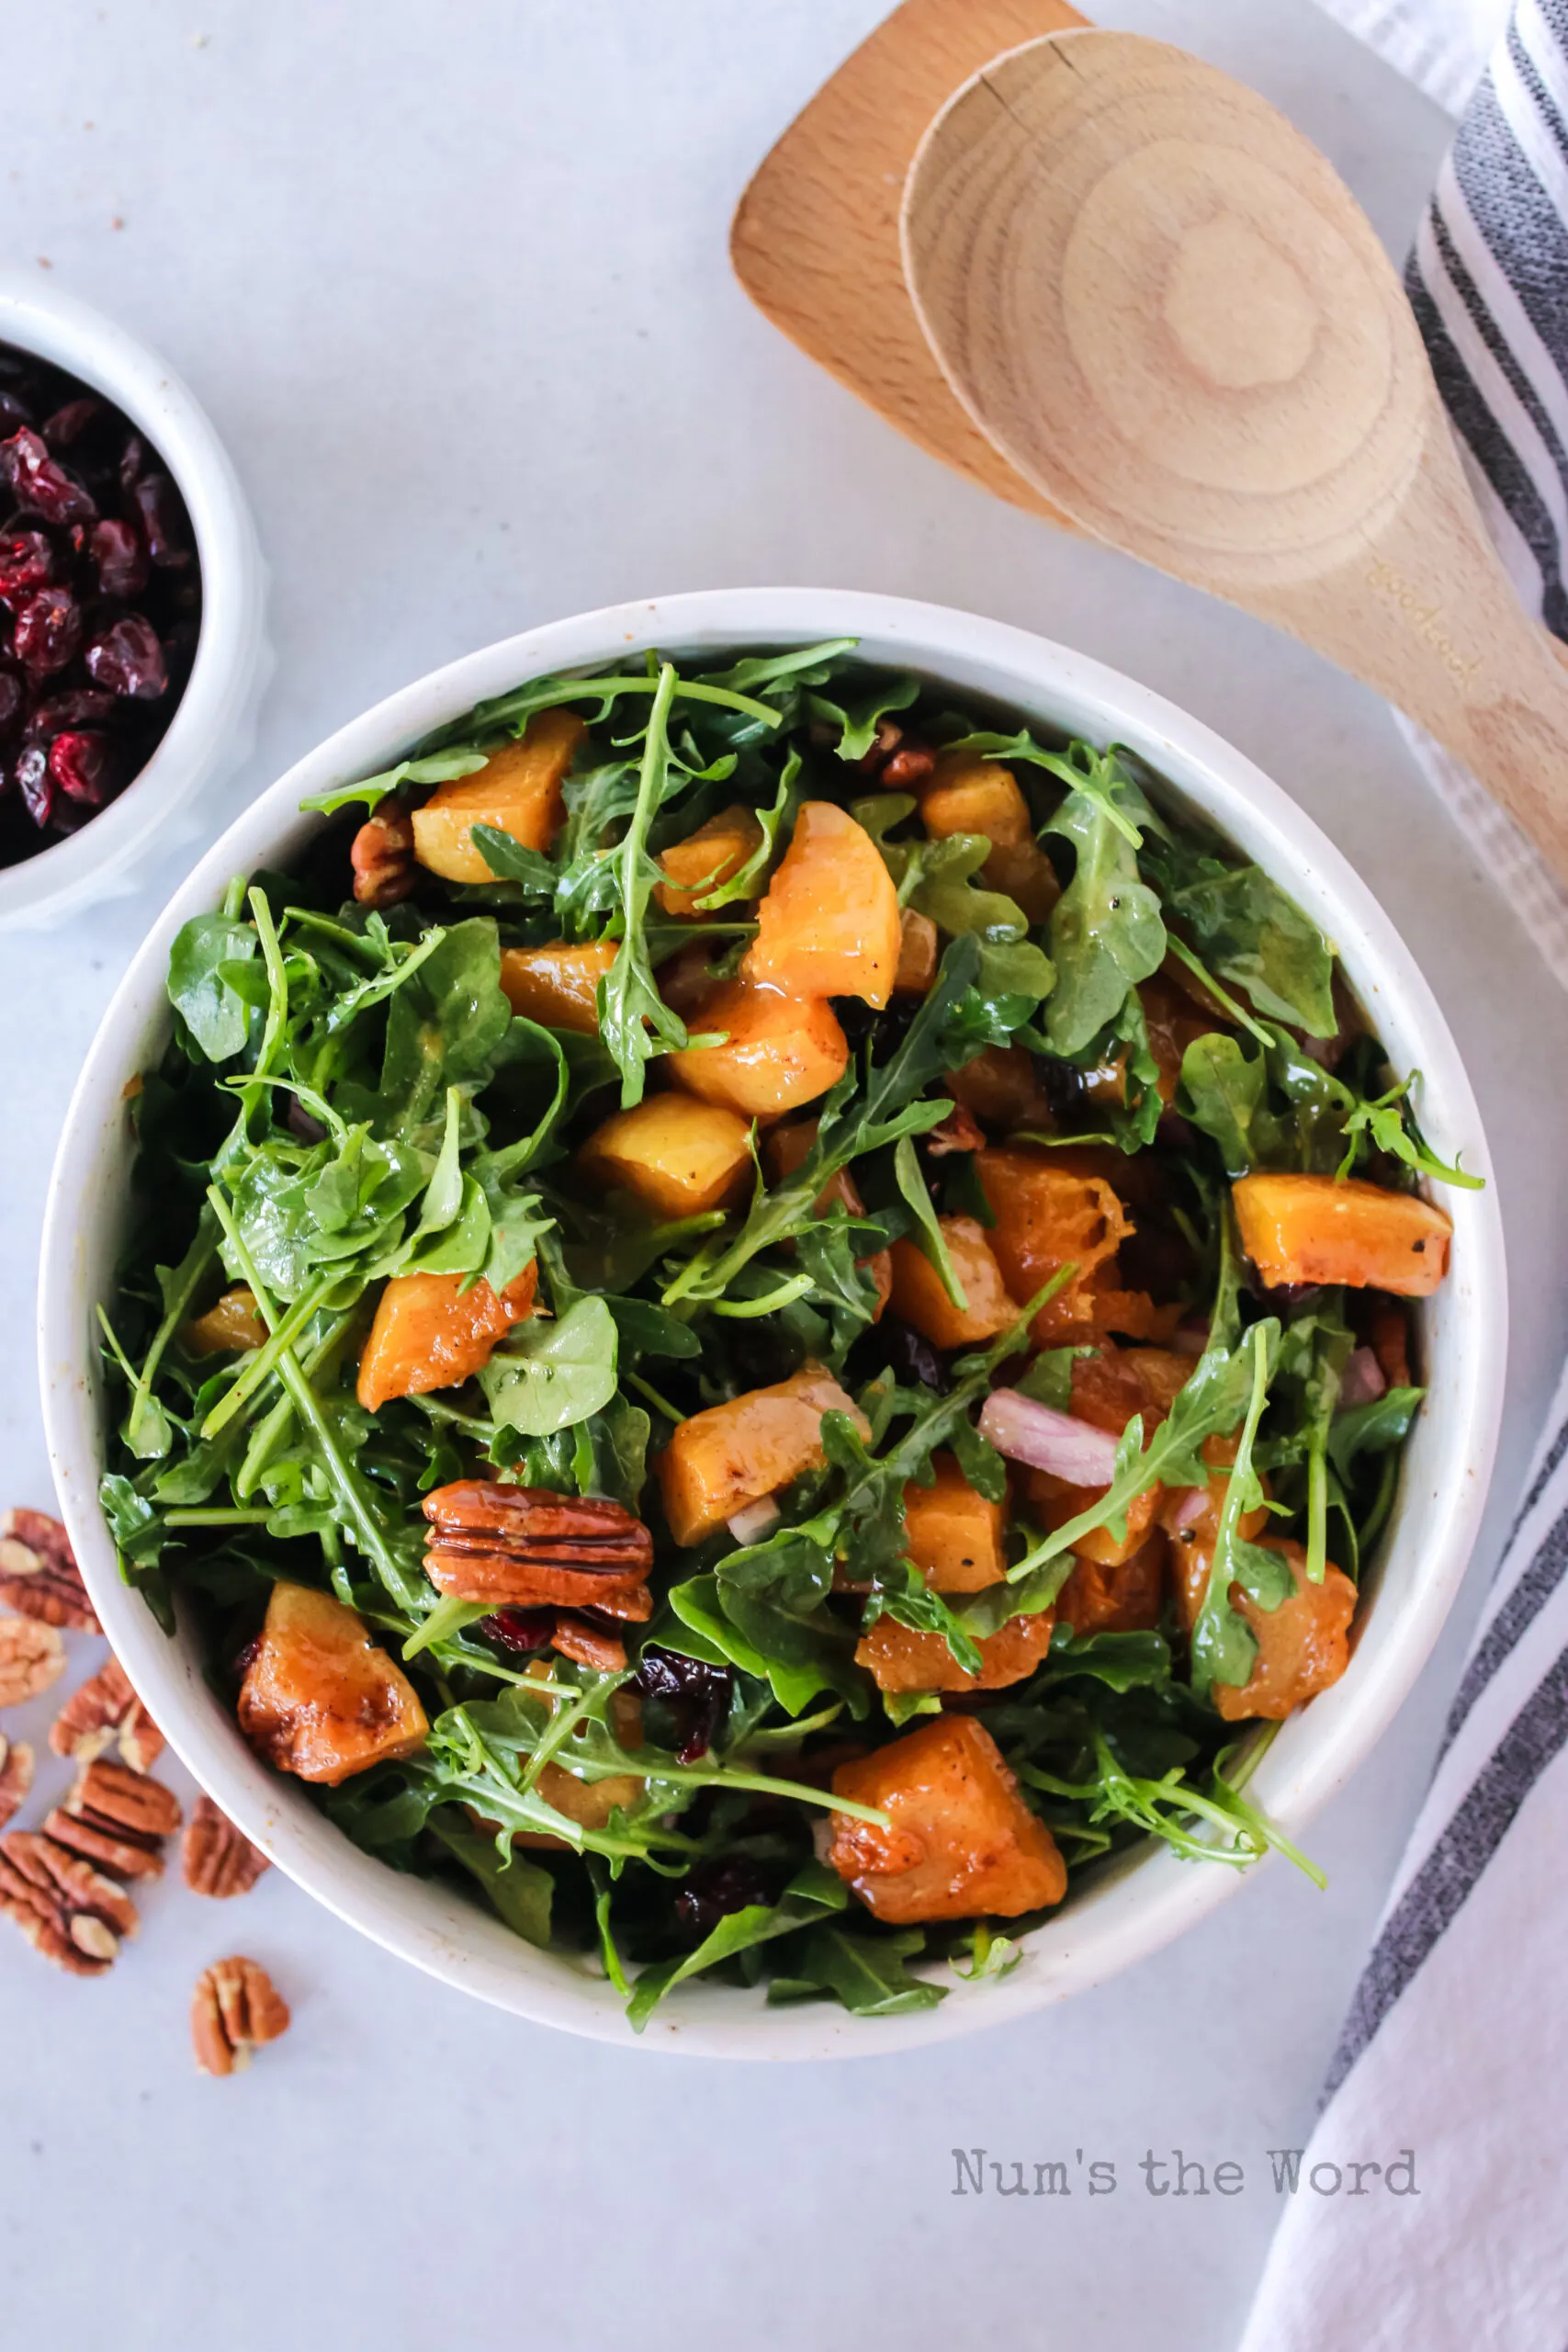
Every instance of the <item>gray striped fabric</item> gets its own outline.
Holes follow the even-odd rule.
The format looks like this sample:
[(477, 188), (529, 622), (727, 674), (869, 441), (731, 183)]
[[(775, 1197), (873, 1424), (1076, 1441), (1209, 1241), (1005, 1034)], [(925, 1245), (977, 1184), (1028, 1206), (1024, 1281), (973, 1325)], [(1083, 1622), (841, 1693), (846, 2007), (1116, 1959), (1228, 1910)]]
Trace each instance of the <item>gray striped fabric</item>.
[[(1250, 2319), (1243, 2352), (1562, 2352), (1568, 2341), (1568, 2211), (1562, 2139), (1568, 2096), (1568, 1374), (1453, 1702), (1433, 1781), (1348, 2015), (1319, 2114)], [(1568, 0), (1518, 0), (1465, 111), (1411, 255), (1405, 282), (1484, 513), (1523, 602), (1568, 639)], [(1328, 0), (1358, 30), (1440, 57), (1445, 0)], [(1539, 860), (1509, 843), (1474, 784), (1422, 740), (1417, 743), (1464, 821), (1539, 876)], [(1336, 2180), (1363, 2172), (1413, 2149), (1413, 2188), (1370, 2206), (1349, 2203)], [(1544, 884), (1535, 902), (1537, 935), (1568, 979), (1568, 905)], [(1474, 19), (1460, 24), (1450, 4), (1449, 28), (1461, 45)]]

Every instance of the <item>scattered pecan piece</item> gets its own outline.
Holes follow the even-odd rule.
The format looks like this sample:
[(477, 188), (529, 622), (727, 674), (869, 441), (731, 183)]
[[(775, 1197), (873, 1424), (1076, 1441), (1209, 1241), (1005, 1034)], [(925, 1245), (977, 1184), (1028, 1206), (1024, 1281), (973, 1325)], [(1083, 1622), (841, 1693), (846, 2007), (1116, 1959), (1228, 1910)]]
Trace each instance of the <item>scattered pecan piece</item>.
[(11, 1743), (0, 1733), (0, 1828), (12, 1818), (30, 1792), (34, 1771), (34, 1754), (28, 1743)]
[(971, 1152), (986, 1148), (986, 1136), (971, 1111), (964, 1104), (955, 1102), (953, 1108), (941, 1123), (923, 1138), (927, 1150), (933, 1156), (939, 1157), (960, 1151)]
[(426, 1572), (440, 1592), (461, 1600), (523, 1606), (554, 1603), (599, 1607), (611, 1614), (640, 1620), (651, 1611), (644, 1583), (654, 1556), (650, 1531), (621, 1506), (609, 1500), (569, 1498), (551, 1491), (478, 1480), (457, 1482), (427, 1495), (423, 1509), (433, 1528), (425, 1557)]
[(354, 876), (354, 898), (359, 905), (382, 909), (405, 899), (416, 887), (418, 876), (414, 856), (414, 839), (411, 815), (395, 800), (388, 800), (361, 826), (351, 846), (350, 860)]
[(53, 1625), (25, 1616), (0, 1617), (0, 1708), (21, 1704), (49, 1688), (63, 1671), (66, 1658), (61, 1634)]
[(900, 725), (889, 717), (879, 718), (871, 746), (857, 763), (863, 772), (873, 773), (897, 750), (903, 740), (903, 730)]
[(64, 1525), (46, 1513), (26, 1509), (13, 1509), (0, 1516), (0, 1600), (23, 1614), (51, 1625), (98, 1634), (101, 1630), (85, 1590)]
[(162, 1843), (180, 1824), (181, 1809), (172, 1792), (151, 1777), (102, 1758), (85, 1765), (63, 1806), (51, 1812), (45, 1822), (46, 1832), (60, 1844), (85, 1859), (126, 1879), (154, 1878), (163, 1873)]
[(133, 1690), (118, 1659), (112, 1658), (64, 1702), (50, 1732), (50, 1746), (56, 1754), (84, 1764), (92, 1762), (118, 1742), (121, 1758), (134, 1772), (147, 1772), (164, 1747), (164, 1739)]
[(894, 790), (910, 790), (926, 782), (935, 770), (936, 755), (929, 747), (909, 743), (900, 745), (884, 763), (877, 779), (882, 787)]
[(121, 1940), (136, 1932), (139, 1918), (133, 1904), (121, 1887), (44, 1834), (13, 1831), (0, 1838), (0, 1905), (39, 1952), (74, 1974), (97, 1975), (112, 1963)]
[(205, 1792), (197, 1798), (181, 1841), (184, 1882), (194, 1894), (214, 1898), (228, 1898), (247, 1893), (269, 1866), (268, 1858), (258, 1850)]
[(213, 1963), (197, 1982), (191, 2007), (192, 2038), (197, 2066), (207, 2075), (222, 2077), (246, 2066), (255, 2047), (279, 2038), (288, 2028), (291, 2014), (263, 1968), (250, 1959), (235, 1956)]
[(598, 1672), (612, 1673), (623, 1671), (627, 1662), (625, 1644), (615, 1635), (590, 1623), (581, 1616), (563, 1614), (557, 1619), (550, 1645), (561, 1656)]

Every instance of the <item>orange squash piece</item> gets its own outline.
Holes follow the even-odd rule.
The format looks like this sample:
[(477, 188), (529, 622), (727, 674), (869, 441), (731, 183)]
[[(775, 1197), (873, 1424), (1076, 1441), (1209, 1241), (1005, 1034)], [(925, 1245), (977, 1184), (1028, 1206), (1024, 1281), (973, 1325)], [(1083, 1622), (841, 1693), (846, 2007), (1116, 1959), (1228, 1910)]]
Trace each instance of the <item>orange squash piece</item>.
[(936, 1270), (910, 1238), (898, 1239), (892, 1247), (892, 1303), (895, 1313), (939, 1348), (946, 1349), (989, 1340), (1017, 1319), (1018, 1308), (1005, 1283), (986, 1230), (976, 1218), (955, 1215), (938, 1220), (965, 1305), (962, 1309), (952, 1302)]
[(559, 707), (534, 713), (521, 740), (492, 752), (482, 769), (440, 786), (412, 817), (415, 859), (431, 872), (454, 882), (481, 883), (495, 877), (471, 837), (474, 826), (486, 825), (507, 832), (524, 847), (539, 852), (547, 851), (564, 816), (562, 783), (586, 730), (582, 718)]
[(993, 1502), (979, 1495), (964, 1476), (954, 1455), (942, 1451), (931, 1457), (935, 1481), (930, 1487), (908, 1482), (903, 1491), (908, 1553), (931, 1589), (943, 1593), (972, 1593), (1000, 1580), (1005, 1573), (1006, 1500)]
[(968, 753), (951, 753), (940, 760), (931, 784), (920, 794), (920, 815), (929, 836), (934, 839), (962, 834), (983, 835), (994, 844), (981, 871), (990, 887), (1013, 898), (1032, 926), (1045, 921), (1061, 892), (1052, 864), (1035, 838), (1027, 803), (1011, 770)]
[(258, 1315), (254, 1295), (248, 1286), (241, 1284), (227, 1291), (206, 1313), (185, 1323), (180, 1337), (188, 1351), (198, 1356), (250, 1351), (264, 1345), (268, 1329)]
[(1161, 1621), (1168, 1545), (1163, 1530), (1156, 1528), (1123, 1564), (1107, 1566), (1078, 1553), (1073, 1569), (1055, 1599), (1055, 1617), (1080, 1636), (1101, 1631), (1156, 1630)]
[(817, 1101), (842, 1076), (849, 1060), (849, 1046), (831, 1006), (821, 997), (800, 999), (743, 977), (721, 985), (685, 1018), (694, 1034), (727, 1033), (724, 1045), (689, 1047), (668, 1057), (669, 1072), (677, 1085), (706, 1101), (724, 1104), (749, 1118), (772, 1119)]
[(1390, 1192), (1362, 1181), (1312, 1174), (1255, 1173), (1235, 1182), (1231, 1191), (1243, 1246), (1267, 1284), (1310, 1283), (1380, 1288), (1403, 1296), (1426, 1296), (1438, 1289), (1447, 1271), (1452, 1225), (1446, 1214), (1416, 1195)]
[(776, 1492), (808, 1469), (823, 1465), (820, 1420), (829, 1409), (846, 1412), (864, 1438), (871, 1427), (846, 1393), (823, 1367), (810, 1363), (788, 1379), (694, 1414), (676, 1427), (670, 1442), (655, 1462), (667, 1520), (676, 1544), (688, 1547), (703, 1542), (743, 1509)]
[(886, 1811), (892, 1825), (887, 1829), (834, 1814), (829, 1860), (876, 1917), (899, 1925), (987, 1915), (1011, 1917), (1058, 1903), (1066, 1890), (1066, 1868), (1048, 1829), (1027, 1807), (994, 1739), (972, 1715), (944, 1713), (866, 1756), (840, 1765), (833, 1777), (834, 1794)]
[(613, 1114), (587, 1138), (577, 1155), (579, 1168), (593, 1182), (631, 1194), (656, 1217), (674, 1220), (734, 1205), (747, 1192), (753, 1171), (750, 1124), (735, 1112), (679, 1091), (649, 1096), (634, 1108)]
[(507, 1329), (532, 1312), (537, 1281), (536, 1261), (498, 1295), (482, 1277), (465, 1292), (463, 1275), (418, 1272), (391, 1278), (382, 1291), (357, 1370), (356, 1395), (361, 1407), (372, 1413), (391, 1397), (425, 1393), (461, 1383), (481, 1370)]
[[(1110, 1344), (1073, 1363), (1070, 1408), (1075, 1416), (1119, 1438), (1134, 1415), (1142, 1415), (1145, 1441), (1166, 1415), (1194, 1367), (1193, 1360), (1159, 1348), (1120, 1349)], [(1108, 1526), (1089, 1531), (1074, 1547), (1075, 1556), (1108, 1569), (1119, 1569), (1139, 1552), (1153, 1528), (1165, 1490), (1156, 1483), (1128, 1506), (1126, 1534), (1119, 1539)], [(1099, 1502), (1107, 1489), (1072, 1485), (1046, 1472), (1030, 1472), (1026, 1488), (1049, 1530), (1060, 1528)]]
[(1036, 1317), (1032, 1330), (1041, 1346), (1094, 1335), (1095, 1307), (1092, 1284), (1097, 1270), (1111, 1261), (1122, 1239), (1133, 1230), (1117, 1193), (1102, 1177), (1083, 1175), (1055, 1163), (1049, 1149), (1018, 1146), (976, 1153), (975, 1163), (987, 1204), (998, 1221), (988, 1239), (1012, 1296), (1026, 1303), (1063, 1265), (1075, 1265), (1075, 1278)]
[(882, 1691), (903, 1694), (933, 1690), (955, 1694), (1002, 1688), (1029, 1677), (1042, 1662), (1049, 1648), (1055, 1617), (1050, 1610), (1009, 1620), (996, 1633), (978, 1641), (983, 1666), (978, 1675), (969, 1674), (955, 1658), (942, 1634), (913, 1629), (885, 1615), (858, 1642), (854, 1659), (870, 1672)]
[(673, 843), (660, 853), (658, 861), (668, 880), (654, 887), (653, 898), (667, 915), (679, 920), (704, 920), (704, 912), (696, 901), (728, 881), (745, 865), (764, 840), (763, 830), (754, 810), (738, 802), (715, 815), (681, 842)]
[[(546, 1761), (536, 1784), (538, 1795), (557, 1811), (583, 1828), (604, 1830), (616, 1809), (629, 1810), (640, 1801), (647, 1783), (640, 1776), (615, 1773), (592, 1781), (581, 1780), (553, 1761)], [(513, 1843), (521, 1848), (571, 1851), (570, 1840), (548, 1832), (522, 1830), (513, 1834)]]
[[(1223, 1718), (1235, 1723), (1259, 1717), (1279, 1721), (1342, 1678), (1349, 1660), (1348, 1633), (1357, 1600), (1355, 1585), (1332, 1563), (1319, 1584), (1306, 1579), (1304, 1547), (1284, 1538), (1265, 1538), (1261, 1547), (1282, 1555), (1290, 1567), (1295, 1589), (1275, 1611), (1263, 1611), (1235, 1583), (1230, 1597), (1257, 1638), (1259, 1649), (1246, 1686), (1213, 1685), (1213, 1702)], [(1190, 1633), (1207, 1591), (1213, 1565), (1212, 1546), (1173, 1547), (1179, 1611)]]
[(905, 995), (928, 993), (934, 980), (939, 963), (937, 929), (932, 920), (910, 907), (901, 910), (900, 948), (894, 981), (894, 994)]
[(1035, 1069), (1034, 1058), (1024, 1047), (987, 1047), (943, 1081), (954, 1100), (988, 1125), (1010, 1131), (1021, 1127), (1034, 1127), (1054, 1133), (1055, 1125)]
[(376, 1763), (408, 1757), (423, 1744), (429, 1723), (408, 1677), (371, 1638), (359, 1616), (328, 1593), (280, 1580), (273, 1586), (260, 1642), (243, 1678), (238, 1703), (239, 1726), (251, 1746), (275, 1768), (313, 1782), (334, 1785)]
[(873, 839), (856, 820), (833, 802), (807, 801), (800, 808), (793, 838), (758, 910), (759, 932), (742, 967), (750, 979), (771, 984), (798, 998), (853, 996), (880, 1010), (891, 996), (899, 959), (902, 926), (895, 884)]
[(618, 948), (615, 941), (572, 944), (560, 942), (532, 948), (505, 948), (501, 953), (500, 982), (513, 1011), (545, 1027), (591, 1035), (598, 1035), (597, 986), (614, 966)]

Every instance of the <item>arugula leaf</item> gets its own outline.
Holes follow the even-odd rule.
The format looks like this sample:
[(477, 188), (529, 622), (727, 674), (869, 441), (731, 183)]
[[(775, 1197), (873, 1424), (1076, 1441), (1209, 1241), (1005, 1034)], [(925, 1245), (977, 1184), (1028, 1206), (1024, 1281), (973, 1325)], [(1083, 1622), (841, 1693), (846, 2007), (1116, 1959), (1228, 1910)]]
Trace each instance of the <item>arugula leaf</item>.
[(442, 1806), (429, 1814), (427, 1826), (457, 1861), (479, 1883), (502, 1922), (526, 1941), (539, 1948), (548, 1948), (555, 1883), (549, 1872), (513, 1849), (505, 1859), (498, 1851), (495, 1839), (473, 1827), (456, 1806)]
[(1333, 954), (1328, 942), (1288, 896), (1256, 865), (1233, 865), (1183, 843), (1149, 844), (1145, 857), (1165, 892), (1168, 915), (1217, 975), (1245, 990), (1258, 1012), (1324, 1039), (1334, 1035), (1337, 1026), (1332, 991)]
[(871, 749), (882, 718), (895, 712), (908, 709), (918, 700), (920, 689), (919, 679), (912, 675), (862, 673), (867, 679), (858, 695), (842, 694), (840, 700), (816, 690), (807, 695), (807, 707), (813, 718), (823, 724), (839, 726), (840, 732), (835, 748), (840, 760), (858, 763)]
[(1267, 1104), (1268, 1073), (1264, 1057), (1247, 1053), (1237, 1039), (1215, 1031), (1195, 1038), (1183, 1054), (1178, 1107), (1190, 1122), (1216, 1142), (1226, 1175), (1235, 1180), (1281, 1157), (1283, 1140), (1280, 1123)]
[(1077, 859), (1074, 876), (1051, 913), (1048, 939), (1057, 978), (1045, 1017), (1045, 1031), (1052, 1051), (1066, 1057), (1079, 1052), (1122, 1012), (1129, 992), (1160, 967), (1168, 943), (1157, 893), (1138, 877), (1137, 849), (1153, 817), (1143, 796), (1109, 755), (1094, 759), (1050, 820), (1048, 831), (1071, 842)]
[(412, 756), (376, 775), (308, 797), (299, 803), (301, 809), (331, 815), (359, 802), (373, 813), (382, 800), (405, 784), (434, 786), (478, 772), (488, 763), (490, 753), (475, 747), (423, 756)]
[(1249, 1680), (1258, 1651), (1257, 1636), (1230, 1599), (1232, 1582), (1238, 1582), (1260, 1608), (1274, 1609), (1294, 1587), (1283, 1557), (1241, 1538), (1239, 1520), (1265, 1499), (1252, 1463), (1253, 1449), (1265, 1406), (1279, 1329), (1259, 1323), (1253, 1328), (1236, 1359), (1249, 1373), (1251, 1392), (1218, 1524), (1207, 1588), (1191, 1634), (1191, 1685), (1200, 1697), (1207, 1697), (1215, 1680), (1240, 1690)]
[(906, 1960), (922, 1951), (925, 1939), (919, 1929), (877, 1937), (824, 1926), (809, 1931), (786, 1957), (787, 1976), (774, 1978), (768, 1998), (775, 2004), (820, 1993), (832, 1994), (852, 2014), (873, 2017), (903, 2014), (935, 2007), (945, 1996), (945, 1988), (914, 1978), (905, 1965)]
[(642, 2031), (655, 2008), (676, 1985), (756, 1946), (794, 1932), (811, 1920), (843, 1908), (849, 1896), (842, 1880), (820, 1863), (810, 1862), (797, 1872), (774, 1905), (752, 1905), (727, 1914), (694, 1951), (643, 1970), (636, 1980), (626, 2015), (634, 2030)]
[(1379, 1398), (1337, 1414), (1330, 1425), (1327, 1440), (1328, 1457), (1341, 1479), (1348, 1481), (1358, 1462), (1367, 1455), (1385, 1453), (1402, 1447), (1427, 1392), (1423, 1387), (1391, 1387)]
[(900, 903), (928, 916), (944, 933), (955, 938), (972, 933), (998, 946), (1024, 940), (1028, 926), (1021, 907), (1008, 895), (976, 886), (973, 878), (989, 857), (994, 844), (983, 834), (956, 834), (931, 840), (892, 842), (886, 835), (916, 810), (914, 797), (886, 791), (852, 802), (851, 814), (874, 839), (898, 891)]
[(250, 987), (252, 969), (261, 950), (257, 933), (253, 924), (224, 914), (197, 916), (182, 926), (172, 946), (167, 983), (168, 999), (197, 1046), (211, 1062), (218, 1065), (242, 1053), (248, 1040), (256, 999)]
[(581, 1297), (556, 1320), (534, 1318), (513, 1326), (478, 1376), (495, 1422), (531, 1437), (543, 1437), (582, 1420), (609, 1404), (617, 1385), (617, 1340), (615, 1321), (604, 1297)]
[(1400, 1159), (1406, 1165), (1438, 1181), (1467, 1189), (1484, 1189), (1484, 1179), (1442, 1162), (1427, 1147), (1410, 1110), (1408, 1097), (1420, 1074), (1416, 1070), (1376, 1100), (1357, 1102), (1346, 1119), (1343, 1131), (1347, 1147), (1338, 1173), (1348, 1175), (1358, 1157), (1364, 1136), (1374, 1148)]

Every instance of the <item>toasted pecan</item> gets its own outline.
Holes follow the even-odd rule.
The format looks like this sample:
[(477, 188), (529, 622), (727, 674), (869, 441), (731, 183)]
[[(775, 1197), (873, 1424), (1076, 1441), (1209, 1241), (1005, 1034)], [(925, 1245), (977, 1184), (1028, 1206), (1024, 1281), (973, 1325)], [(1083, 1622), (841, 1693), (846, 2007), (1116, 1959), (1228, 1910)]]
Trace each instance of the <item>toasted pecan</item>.
[(61, 1845), (103, 1869), (127, 1879), (155, 1878), (163, 1873), (162, 1843), (180, 1825), (181, 1810), (176, 1797), (158, 1781), (100, 1758), (85, 1765), (64, 1804), (51, 1812), (45, 1824), (46, 1832)]
[(418, 880), (412, 818), (397, 800), (386, 800), (356, 832), (350, 850), (354, 896), (357, 904), (376, 908), (391, 906), (411, 895)]
[(60, 1631), (51, 1624), (28, 1616), (0, 1616), (0, 1709), (22, 1703), (39, 1695), (58, 1679), (65, 1668), (65, 1652)]
[(8, 1741), (4, 1734), (0, 1734), (0, 1829), (6, 1826), (25, 1801), (31, 1789), (35, 1762), (33, 1749), (26, 1743)]
[(269, 1859), (251, 1843), (209, 1795), (197, 1797), (181, 1843), (184, 1882), (193, 1893), (216, 1899), (232, 1898), (248, 1891), (269, 1867)]
[(64, 1525), (49, 1514), (20, 1507), (0, 1514), (0, 1600), (23, 1614), (54, 1626), (96, 1634), (101, 1630), (85, 1590)]
[(50, 1732), (50, 1746), (55, 1753), (82, 1764), (91, 1762), (117, 1742), (125, 1763), (134, 1771), (146, 1773), (162, 1751), (164, 1739), (136, 1694), (118, 1659), (112, 1657), (64, 1702)]
[(550, 1643), (555, 1651), (574, 1662), (602, 1673), (617, 1673), (626, 1667), (626, 1653), (624, 1642), (579, 1615), (563, 1614), (558, 1617)]
[(424, 1561), (431, 1581), (446, 1596), (499, 1606), (590, 1605), (619, 1617), (645, 1619), (652, 1608), (644, 1588), (653, 1555), (652, 1536), (640, 1521), (618, 1504), (604, 1499), (565, 1497), (555, 1492), (477, 1480), (457, 1482), (427, 1495), (423, 1508), (432, 1528)]
[(47, 1835), (14, 1830), (0, 1838), (0, 1908), (9, 1915), (38, 1951), (72, 1973), (99, 1975), (112, 1963), (121, 1940), (136, 1932), (139, 1915), (125, 1890)]
[(194, 1991), (191, 2010), (192, 2038), (197, 2066), (210, 2075), (224, 2077), (246, 2066), (254, 2048), (278, 2038), (290, 2025), (289, 2008), (259, 1964), (241, 1955), (216, 1962), (199, 1978)]

